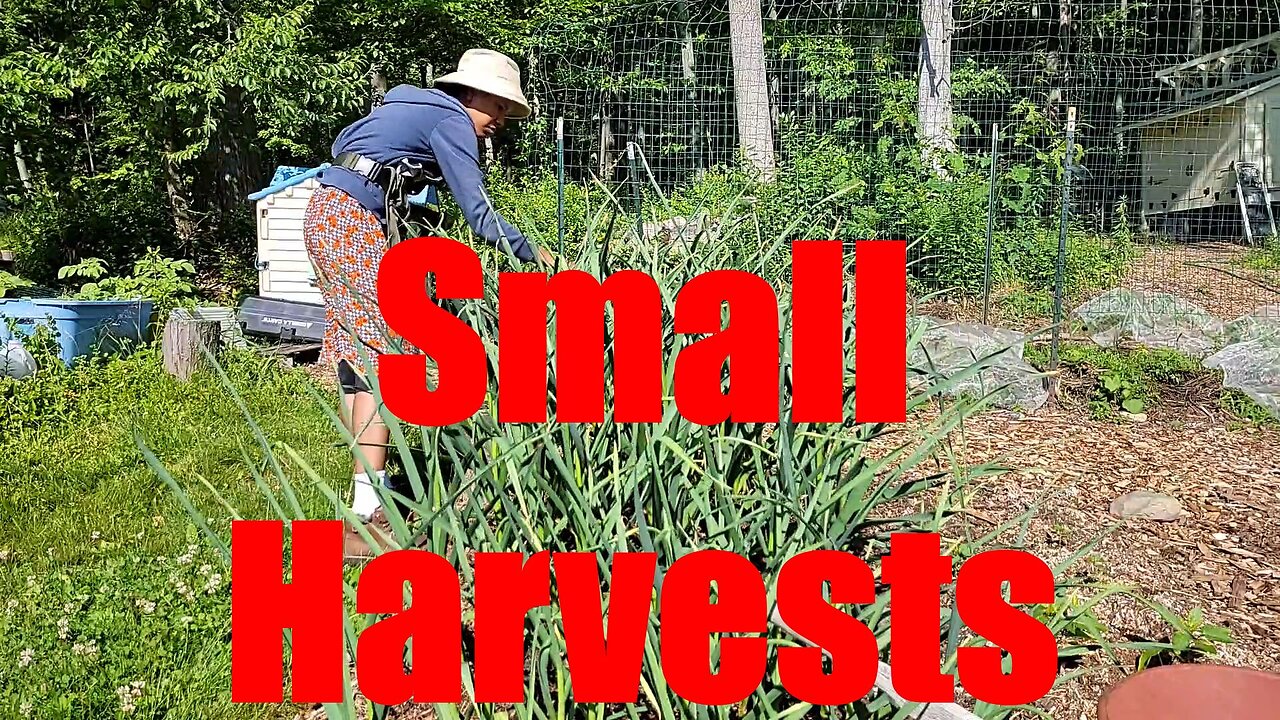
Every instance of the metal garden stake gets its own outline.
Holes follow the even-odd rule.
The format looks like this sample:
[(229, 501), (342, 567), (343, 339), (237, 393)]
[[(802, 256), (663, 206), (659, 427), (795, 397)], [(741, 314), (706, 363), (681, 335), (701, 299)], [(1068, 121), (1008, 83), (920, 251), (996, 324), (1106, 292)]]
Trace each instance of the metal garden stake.
[[(1070, 188), (1074, 167), (1073, 159), (1076, 107), (1070, 106), (1068, 112), (1065, 152), (1063, 164), (1062, 199), (1059, 237), (1054, 290), (1054, 322), (1052, 332), (1050, 367), (1051, 373), (1057, 373), (1060, 335), (1060, 325), (1062, 321), (1062, 309), (1066, 245), (1069, 216)], [(1049, 375), (1049, 391), (1056, 395), (1057, 387), (1057, 375)]]
[(564, 248), (565, 225), (564, 216), (564, 151), (563, 118), (558, 118), (556, 129), (557, 159), (557, 222), (558, 244), (558, 256), (563, 256)]
[(994, 208), (996, 192), (998, 143), (999, 129), (998, 124), (993, 124), (992, 131), (990, 182), (989, 187), (989, 197), (985, 243), (983, 294), (983, 305), (982, 324), (988, 324), (991, 284), (991, 274)]

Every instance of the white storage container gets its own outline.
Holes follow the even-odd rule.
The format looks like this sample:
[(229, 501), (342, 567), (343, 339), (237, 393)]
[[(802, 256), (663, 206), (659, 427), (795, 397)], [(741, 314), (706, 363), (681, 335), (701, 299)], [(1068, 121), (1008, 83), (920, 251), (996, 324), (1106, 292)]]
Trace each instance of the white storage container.
[(315, 176), (328, 167), (327, 163), (315, 168), (279, 167), (270, 186), (249, 196), (256, 204), (255, 210), (257, 225), (257, 267), (259, 274), (259, 297), (322, 305), (322, 296), (314, 284), (315, 275), (303, 241), (303, 225), (306, 208), (312, 194), (319, 186)]

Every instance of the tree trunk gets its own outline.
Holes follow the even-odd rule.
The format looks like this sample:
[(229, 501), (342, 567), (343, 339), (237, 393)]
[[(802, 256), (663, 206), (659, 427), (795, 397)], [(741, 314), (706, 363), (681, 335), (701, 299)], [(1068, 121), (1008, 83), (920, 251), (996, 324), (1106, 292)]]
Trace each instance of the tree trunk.
[[(1205, 13), (1204, 0), (1191, 0), (1191, 26), (1187, 52), (1193, 58), (1203, 54), (1204, 28), (1204, 19)], [(1202, 87), (1207, 85), (1210, 70), (1206, 68), (1200, 71), (1200, 81)], [(1223, 70), (1229, 73), (1229, 65), (1223, 64)]]
[[(1056, 71), (1058, 78), (1055, 84), (1054, 96), (1057, 103), (1066, 103), (1065, 97), (1070, 83), (1070, 34), (1073, 23), (1073, 11), (1071, 5), (1071, 0), (1060, 0), (1059, 19), (1058, 47), (1055, 53)], [(1065, 117), (1057, 114), (1056, 107), (1050, 119), (1065, 125)]]
[(609, 111), (609, 106), (606, 102), (602, 107), (598, 117), (600, 124), (598, 167), (598, 173), (601, 181), (607, 183), (611, 182), (615, 163), (611, 158), (611, 152), (613, 145), (613, 136)]
[(765, 183), (773, 180), (775, 168), (774, 140), (766, 75), (760, 0), (730, 0), (729, 11), (736, 105), (736, 113), (741, 147), (747, 161), (757, 169)]
[(193, 318), (187, 313), (180, 310), (174, 310), (165, 326), (162, 349), (165, 369), (171, 375), (184, 382), (190, 379), (194, 373), (207, 366), (205, 350), (215, 355), (220, 348), (221, 326), (216, 320), (205, 320)]
[(14, 141), (14, 157), (17, 167), (19, 177), (25, 189), (31, 191), (31, 186), (30, 177), (20, 141)]
[(1203, 53), (1204, 27), (1204, 0), (1191, 0), (1191, 28), (1187, 51), (1190, 56), (1197, 57)]
[(380, 106), (388, 90), (386, 78), (376, 65), (370, 69), (369, 80), (372, 95), (371, 100), (371, 109)]
[(89, 121), (86, 117), (82, 117), (82, 122), (87, 152), (88, 167), (90, 175), (95, 175), (96, 171), (93, 153), (92, 139)]
[(692, 19), (689, 12), (688, 0), (680, 0), (680, 14), (683, 25), (681, 52), (681, 65), (682, 77), (686, 87), (686, 98), (692, 113), (689, 125), (690, 149), (695, 177), (700, 180), (706, 170), (703, 155), (702, 139), (704, 127), (702, 122), (695, 69), (696, 59), (692, 29)]
[(941, 155), (956, 150), (951, 91), (951, 53), (953, 25), (953, 0), (923, 0), (921, 7), (922, 34), (920, 43), (918, 101), (918, 122), (924, 162), (939, 176), (945, 175), (945, 168)]
[[(173, 215), (176, 235), (184, 250), (190, 253), (194, 247), (198, 226), (192, 206), (192, 202), (188, 182), (175, 162), (166, 158), (163, 162), (165, 173), (165, 188)], [(173, 153), (175, 149), (171, 138), (166, 138), (163, 144), (164, 152)]]
[(219, 214), (222, 218), (242, 213), (245, 196), (257, 189), (261, 174), (261, 154), (256, 144), (250, 140), (256, 136), (257, 126), (251, 110), (245, 104), (242, 90), (236, 86), (227, 89), (225, 106), (220, 115), (215, 146), (219, 156), (212, 161), (218, 176), (212, 181), (216, 183)]

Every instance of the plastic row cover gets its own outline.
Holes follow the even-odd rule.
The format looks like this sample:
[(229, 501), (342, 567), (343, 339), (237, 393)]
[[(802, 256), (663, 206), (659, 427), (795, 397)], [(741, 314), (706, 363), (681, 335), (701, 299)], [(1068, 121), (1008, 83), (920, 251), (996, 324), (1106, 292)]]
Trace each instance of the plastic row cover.
[(947, 322), (928, 317), (911, 318), (908, 330), (912, 337), (920, 333), (919, 342), (911, 345), (908, 355), (909, 385), (917, 391), (935, 384), (947, 384), (943, 394), (953, 397), (964, 395), (982, 398), (993, 392), (991, 400), (998, 407), (1029, 412), (1035, 411), (1044, 405), (1048, 397), (1043, 375), (1023, 359), (1024, 335), (1011, 330), (973, 323)]
[(1225, 323), (1194, 303), (1170, 294), (1116, 289), (1101, 294), (1085, 303), (1073, 313), (1100, 346), (1111, 347), (1123, 341), (1131, 341), (1147, 347), (1174, 349), (1201, 360), (1204, 367), (1224, 371), (1224, 387), (1239, 390), (1280, 418), (1280, 305), (1268, 305)]
[(1125, 341), (1132, 341), (1147, 347), (1173, 349), (1193, 357), (1202, 358), (1214, 351), (1217, 340), (1223, 331), (1223, 323), (1204, 309), (1182, 298), (1166, 293), (1114, 289), (1094, 297), (1077, 308), (1071, 315), (1081, 322), (1096, 344), (1106, 347), (1114, 347)]

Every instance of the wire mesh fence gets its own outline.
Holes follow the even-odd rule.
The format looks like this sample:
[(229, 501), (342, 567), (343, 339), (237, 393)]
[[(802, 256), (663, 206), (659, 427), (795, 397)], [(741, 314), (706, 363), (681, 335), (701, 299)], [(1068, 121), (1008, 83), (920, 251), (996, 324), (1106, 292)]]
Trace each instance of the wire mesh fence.
[[(919, 0), (860, 2), (798, 0), (655, 0), (612, 5), (599, 17), (564, 22), (544, 33), (532, 55), (532, 87), (544, 122), (562, 122), (564, 183), (588, 189), (596, 180), (623, 189), (616, 194), (655, 228), (698, 205), (712, 218), (736, 187), (749, 187), (762, 235), (789, 233), (792, 238), (905, 239), (912, 242), (911, 287), (933, 314), (1027, 329), (1082, 311), (1148, 326), (1178, 348), (1213, 318), (1226, 321), (1280, 303), (1275, 276), (1280, 264), (1273, 199), (1280, 183), (1280, 4), (1277, 0), (1142, 2), (1135, 0)], [(541, 148), (536, 156), (549, 164), (558, 156)]]

